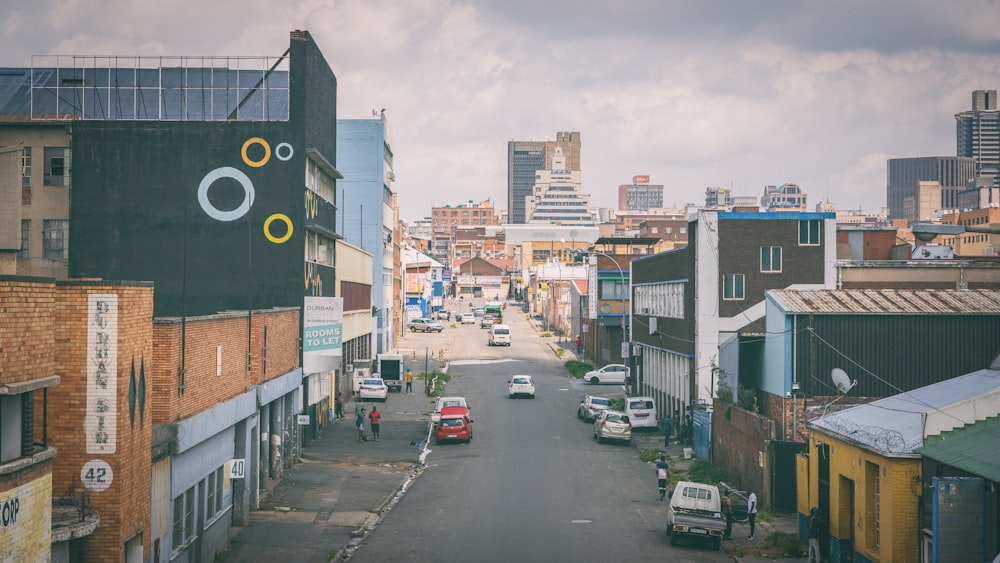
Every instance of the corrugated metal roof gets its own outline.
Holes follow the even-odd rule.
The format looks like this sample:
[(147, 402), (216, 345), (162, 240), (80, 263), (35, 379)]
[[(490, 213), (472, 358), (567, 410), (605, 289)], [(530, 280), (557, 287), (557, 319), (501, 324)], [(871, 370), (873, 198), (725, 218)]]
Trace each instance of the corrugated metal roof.
[(1000, 370), (984, 369), (897, 395), (820, 417), (810, 422), (810, 426), (885, 455), (912, 455), (915, 449), (923, 446), (923, 414), (1000, 389)]
[(875, 290), (806, 290), (784, 289), (767, 291), (769, 298), (786, 312), (795, 313), (830, 314), (860, 313), (879, 314), (1000, 314), (1000, 290), (897, 290), (893, 289)]
[(970, 474), (980, 476), (995, 482), (1000, 482), (1000, 450), (997, 446), (1000, 441), (1000, 417), (993, 417), (975, 424), (944, 433), (932, 444), (916, 449), (915, 453), (940, 461)]

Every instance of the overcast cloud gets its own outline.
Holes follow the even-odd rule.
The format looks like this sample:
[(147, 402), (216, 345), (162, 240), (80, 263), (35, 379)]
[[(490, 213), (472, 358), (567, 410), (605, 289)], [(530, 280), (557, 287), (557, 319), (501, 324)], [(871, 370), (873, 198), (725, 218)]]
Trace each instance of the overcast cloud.
[(581, 131), (584, 190), (595, 206), (614, 207), (617, 187), (640, 173), (665, 186), (665, 205), (703, 202), (706, 186), (731, 187), (737, 195), (761, 195), (766, 184), (797, 183), (809, 194), (809, 207), (826, 198), (841, 208), (877, 210), (885, 206), (886, 158), (956, 154), (954, 114), (970, 108), (973, 89), (1000, 89), (1000, 8), (994, 0), (934, 1), (627, 1), (599, 2), (528, 0), (306, 0), (288, 4), (271, 0), (134, 1), (37, 0), (8, 7), (0, 18), (1, 66), (30, 66), (32, 55), (281, 55), (289, 44), (289, 31), (302, 28), (312, 33), (338, 78), (338, 118), (370, 118), (373, 109), (385, 108), (393, 136), (401, 218), (411, 220), (430, 215), (430, 206), (489, 200), (506, 209), (506, 147), (509, 140), (549, 140), (559, 131)]

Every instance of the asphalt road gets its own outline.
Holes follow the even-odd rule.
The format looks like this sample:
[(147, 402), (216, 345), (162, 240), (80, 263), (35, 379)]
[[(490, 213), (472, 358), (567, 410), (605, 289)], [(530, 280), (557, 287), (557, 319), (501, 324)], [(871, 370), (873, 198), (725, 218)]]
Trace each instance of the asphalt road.
[[(591, 425), (577, 420), (576, 410), (583, 393), (612, 395), (621, 389), (615, 386), (594, 387), (569, 379), (560, 361), (520, 312), (509, 312), (504, 322), (513, 326), (511, 347), (487, 348), (487, 333), (477, 325), (460, 325), (439, 335), (426, 335), (428, 342), (450, 339), (448, 395), (466, 396), (472, 407), (474, 438), (470, 444), (428, 444), (427, 468), (351, 559), (360, 563), (404, 561), (639, 561), (668, 559), (674, 561), (730, 561), (726, 555), (692, 543), (671, 547), (664, 532), (665, 504), (659, 501), (652, 466), (641, 461), (635, 448), (623, 445), (595, 443)], [(536, 399), (507, 399), (506, 387), (509, 376), (520, 373), (533, 374), (537, 389)], [(411, 335), (410, 339), (422, 340), (425, 335)]]

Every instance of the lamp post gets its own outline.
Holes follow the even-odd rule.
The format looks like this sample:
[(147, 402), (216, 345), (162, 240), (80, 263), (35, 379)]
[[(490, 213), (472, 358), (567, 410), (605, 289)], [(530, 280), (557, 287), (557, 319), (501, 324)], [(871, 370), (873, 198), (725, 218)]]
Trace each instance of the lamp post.
[(911, 228), (914, 237), (923, 242), (930, 242), (939, 235), (959, 235), (968, 232), (973, 233), (996, 234), (1000, 234), (1000, 227), (980, 226), (971, 226), (952, 224), (916, 223)]
[[(610, 260), (614, 263), (620, 274), (622, 283), (625, 283), (625, 279), (624, 272), (617, 260), (611, 256), (605, 253), (593, 250), (582, 250), (573, 252), (583, 254), (591, 254), (603, 256)], [(626, 322), (626, 313), (627, 309), (626, 300), (626, 293), (623, 291), (622, 298), (622, 311), (621, 326), (622, 330), (623, 344), (628, 342), (628, 338)], [(599, 360), (600, 351), (595, 349), (595, 355)]]

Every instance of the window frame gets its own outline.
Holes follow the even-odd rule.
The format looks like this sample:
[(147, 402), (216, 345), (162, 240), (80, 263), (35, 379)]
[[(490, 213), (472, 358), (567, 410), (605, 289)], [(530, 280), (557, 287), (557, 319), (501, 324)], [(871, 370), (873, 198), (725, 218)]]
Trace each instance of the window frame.
[[(608, 301), (619, 301), (628, 299), (628, 280), (613, 278), (599, 279), (598, 283), (599, 289), (598, 299)], [(608, 286), (612, 286), (613, 290), (609, 292), (613, 295), (608, 295), (609, 291)]]
[(32, 146), (24, 146), (22, 148), (21, 163), (22, 187), (31, 187), (32, 162)]
[(821, 245), (822, 237), (822, 221), (818, 220), (799, 220), (798, 246), (817, 246)]
[(43, 258), (55, 260), (68, 259), (68, 237), (69, 221), (64, 219), (45, 219), (43, 222)]
[[(759, 264), (761, 273), (782, 273), (782, 246), (762, 246), (760, 249)], [(765, 255), (767, 255), (767, 261), (765, 265)], [(775, 268), (775, 262), (777, 262), (777, 266)]]
[[(70, 187), (70, 178), (71, 160), (69, 148), (65, 147), (44, 147), (43, 152), (44, 175), (43, 184), (49, 186)], [(58, 159), (58, 166), (59, 174), (55, 174), (56, 162)]]
[(31, 219), (22, 219), (21, 224), (21, 244), (18, 252), (17, 257), (21, 259), (26, 259), (30, 258), (30, 237)]
[[(737, 301), (745, 299), (745, 275), (740, 273), (723, 274), (723, 287), (722, 296), (724, 301)], [(737, 287), (738, 280), (738, 289)]]

